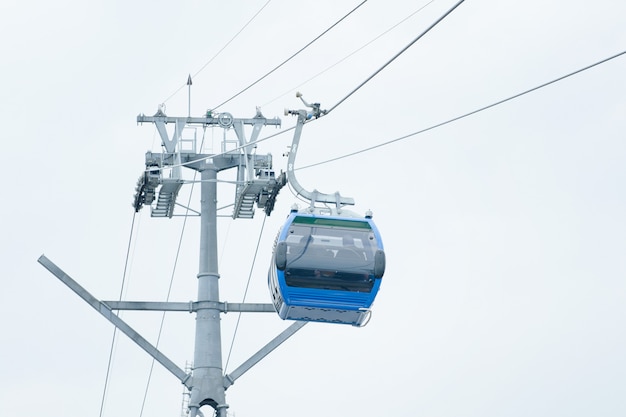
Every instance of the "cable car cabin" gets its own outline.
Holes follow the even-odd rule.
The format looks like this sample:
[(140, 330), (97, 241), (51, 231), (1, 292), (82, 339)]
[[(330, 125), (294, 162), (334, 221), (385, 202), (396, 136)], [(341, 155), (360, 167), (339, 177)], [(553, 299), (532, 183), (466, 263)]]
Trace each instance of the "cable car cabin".
[(277, 312), (282, 319), (340, 323), (361, 326), (367, 323), (370, 313), (370, 308), (379, 290), (385, 266), (385, 256), (380, 235), (370, 216), (364, 218), (341, 216), (331, 216), (294, 212), (290, 214), (275, 243), (268, 279), (272, 299)]

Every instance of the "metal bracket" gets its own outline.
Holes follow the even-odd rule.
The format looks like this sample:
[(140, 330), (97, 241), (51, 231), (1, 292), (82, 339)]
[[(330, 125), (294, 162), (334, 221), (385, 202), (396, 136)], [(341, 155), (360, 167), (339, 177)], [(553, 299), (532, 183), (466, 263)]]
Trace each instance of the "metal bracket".
[(191, 375), (185, 372), (150, 343), (118, 316), (104, 303), (97, 299), (51, 261), (43, 255), (37, 260), (41, 265), (54, 275), (108, 320), (117, 328), (125, 334), (151, 356), (161, 364), (184, 384), (187, 388), (191, 389), (190, 380)]
[(316, 203), (331, 204), (335, 204), (338, 212), (342, 205), (354, 205), (354, 199), (349, 197), (343, 197), (337, 192), (330, 194), (321, 193), (315, 189), (313, 192), (308, 191), (301, 186), (296, 177), (294, 172), (295, 166), (295, 161), (302, 132), (302, 129), (305, 123), (312, 118), (317, 118), (327, 113), (327, 110), (320, 110), (320, 103), (308, 104), (302, 97), (301, 92), (295, 95), (300, 98), (304, 104), (312, 109), (310, 113), (305, 110), (285, 110), (285, 115), (297, 115), (298, 119), (295, 128), (294, 135), (290, 151), (288, 155), (287, 174), (288, 181), (296, 194), (311, 202), (311, 209)]

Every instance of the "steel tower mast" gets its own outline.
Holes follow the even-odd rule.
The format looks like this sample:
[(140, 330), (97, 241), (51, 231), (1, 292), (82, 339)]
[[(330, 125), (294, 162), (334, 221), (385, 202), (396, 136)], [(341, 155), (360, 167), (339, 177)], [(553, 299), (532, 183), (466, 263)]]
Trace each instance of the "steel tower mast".
[[(173, 217), (178, 193), (184, 182), (181, 173), (183, 166), (199, 172), (201, 177), (200, 239), (197, 302), (100, 301), (43, 255), (37, 261), (41, 264), (173, 374), (190, 391), (189, 408), (190, 417), (202, 416), (201, 407), (208, 405), (214, 408), (217, 417), (226, 417), (225, 391), (243, 374), (307, 323), (297, 322), (292, 324), (241, 365), (229, 374), (223, 375), (221, 343), (220, 314), (228, 311), (241, 312), (275, 312), (273, 304), (241, 303), (228, 303), (220, 301), (217, 244), (217, 174), (222, 170), (237, 168), (237, 183), (232, 218), (253, 218), (255, 204), (270, 215), (279, 190), (286, 184), (286, 174), (281, 174), (277, 179), (272, 168), (271, 155), (258, 155), (254, 153), (255, 143), (262, 127), (268, 125), (280, 126), (280, 118), (266, 119), (258, 109), (254, 118), (238, 119), (227, 113), (213, 114), (209, 111), (204, 117), (168, 117), (161, 107), (154, 116), (138, 115), (137, 123), (154, 123), (162, 139), (163, 153), (147, 152), (145, 158), (146, 167), (137, 183), (133, 204), (135, 211), (139, 211), (144, 205), (150, 205), (152, 217)], [(194, 362), (191, 374), (184, 371), (112, 311), (116, 310), (139, 310), (196, 312)], [(215, 126), (235, 130), (238, 141), (235, 149), (227, 150), (227, 141), (222, 142), (222, 154), (203, 154), (194, 134), (190, 139), (182, 134), (186, 129), (191, 130)], [(252, 126), (251, 138), (246, 140), (244, 125)], [(167, 124), (174, 124), (173, 134), (168, 133)]]
[[(228, 113), (223, 113), (215, 117), (209, 112), (204, 119), (168, 117), (160, 110), (154, 117), (138, 116), (137, 123), (152, 122), (156, 125), (167, 153), (159, 156), (151, 153), (147, 155), (146, 166), (149, 171), (155, 162), (161, 171), (160, 181), (163, 186), (168, 183), (181, 184), (179, 171), (181, 164), (197, 171), (201, 174), (200, 242), (197, 301), (202, 307), (197, 308), (196, 317), (195, 346), (189, 405), (190, 417), (201, 415), (200, 408), (205, 405), (213, 406), (218, 417), (226, 416), (226, 408), (224, 378), (222, 366), (218, 256), (217, 249), (217, 175), (219, 171), (238, 167), (238, 179), (245, 179), (237, 187), (235, 208), (232, 217), (252, 218), (254, 209), (253, 204), (258, 201), (260, 195), (273, 193), (274, 199), (281, 185), (270, 175), (262, 175), (271, 172), (271, 155), (265, 156), (251, 155), (252, 143), (256, 141), (262, 127), (266, 125), (280, 126), (280, 119), (265, 119), (257, 109), (256, 117), (249, 119), (235, 119)], [(184, 128), (193, 124), (205, 126), (218, 125), (225, 129), (234, 128), (238, 138), (239, 150), (215, 155), (208, 155), (182, 149)], [(153, 196), (149, 186), (141, 187), (141, 178), (134, 208), (138, 211), (146, 200), (145, 195)], [(172, 215), (176, 196), (175, 192), (163, 200), (167, 202), (166, 214)], [(162, 171), (168, 160), (172, 160), (172, 175), (168, 179), (163, 178)], [(244, 125), (253, 125), (253, 133), (250, 142), (245, 139)], [(165, 128), (166, 123), (173, 123), (175, 127), (174, 135), (170, 138)], [(157, 216), (161, 214), (157, 204)], [(265, 210), (271, 212), (271, 208)]]

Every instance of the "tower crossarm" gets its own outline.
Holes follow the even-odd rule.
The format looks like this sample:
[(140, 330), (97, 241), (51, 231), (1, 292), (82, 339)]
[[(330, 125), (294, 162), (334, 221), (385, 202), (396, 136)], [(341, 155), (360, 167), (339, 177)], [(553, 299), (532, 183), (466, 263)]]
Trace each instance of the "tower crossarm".
[[(161, 106), (154, 116), (137, 115), (137, 124), (153, 123), (159, 133), (165, 153), (156, 158), (159, 154), (148, 153), (146, 157), (146, 172), (152, 172), (152, 159), (159, 160), (158, 197), (155, 182), (147, 183), (145, 175), (139, 179), (133, 205), (137, 213), (144, 204), (152, 204), (156, 197), (157, 201), (151, 212), (152, 217), (172, 217), (178, 192), (183, 184), (181, 169), (185, 167), (201, 171), (208, 168), (220, 170), (237, 167), (237, 183), (232, 218), (253, 218), (255, 205), (264, 209), (268, 215), (272, 211), (277, 193), (284, 184), (274, 178), (271, 155), (258, 155), (254, 153), (261, 128), (267, 125), (280, 126), (282, 121), (278, 118), (266, 119), (257, 107), (255, 116), (251, 118), (235, 118), (228, 112), (216, 114), (208, 110), (205, 117), (171, 117), (166, 115)], [(182, 139), (183, 129), (194, 125), (203, 127), (217, 126), (227, 130), (232, 128), (237, 137), (237, 148), (229, 151), (225, 151), (227, 141), (224, 139), (222, 155), (205, 155), (197, 148), (195, 138), (191, 141)], [(250, 138), (246, 139), (245, 125), (253, 126)], [(168, 168), (170, 172), (169, 178), (164, 178), (163, 173), (164, 168)], [(173, 134), (168, 133), (167, 124), (174, 124)]]
[[(280, 126), (282, 121), (278, 118), (268, 119), (262, 116), (258, 110), (256, 117), (250, 118), (239, 118), (235, 119), (230, 113), (222, 113), (214, 117), (212, 113), (207, 111), (207, 117), (172, 117), (168, 116), (161, 109), (153, 116), (147, 116), (141, 113), (137, 117), (137, 123), (154, 123), (161, 138), (163, 145), (169, 153), (174, 153), (183, 130), (187, 125), (210, 126), (219, 126), (223, 128), (230, 128), (234, 125), (251, 125), (255, 127), (255, 133), (259, 129), (257, 126), (271, 125), (276, 126)], [(166, 130), (166, 125), (171, 123), (175, 125), (175, 130), (171, 137)]]
[(144, 301), (102, 301), (110, 310), (159, 311), (184, 312), (192, 313), (204, 308), (212, 308), (224, 313), (233, 312), (259, 312), (264, 313), (268, 312), (275, 313), (274, 305), (270, 303), (236, 303), (208, 301), (194, 302), (166, 302)]

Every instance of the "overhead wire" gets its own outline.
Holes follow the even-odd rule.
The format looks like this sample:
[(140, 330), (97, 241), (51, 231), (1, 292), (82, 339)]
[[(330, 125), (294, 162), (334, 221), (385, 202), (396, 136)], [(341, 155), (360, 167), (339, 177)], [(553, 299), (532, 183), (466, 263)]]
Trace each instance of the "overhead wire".
[(436, 0), (431, 0), (421, 6), (416, 10), (392, 26), (376, 36), (338, 61), (322, 70), (306, 80), (295, 86), (271, 100), (263, 104), (261, 107), (266, 106), (295, 90), (330, 70), (373, 43), (396, 28), (400, 25), (408, 20), (422, 10), (435, 1)]
[[(506, 102), (586, 70), (623, 55), (626, 51), (624, 51), (573, 72), (510, 97), (440, 123), (386, 142), (366, 148), (328, 160), (298, 168), (299, 169), (304, 169), (331, 162), (381, 147), (419, 134), (453, 122)], [(355, 88), (328, 110), (324, 113), (327, 114), (335, 109), (372, 79), (391, 63), (407, 50), (459, 6), (465, 0), (460, 0), (401, 50)], [(224, 104), (240, 94), (264, 78), (276, 69), (281, 66), (296, 54), (265, 75), (242, 91), (221, 104), (218, 107)], [(256, 143), (266, 141), (296, 128), (292, 127), (269, 136), (257, 140)], [(318, 36), (314, 41), (320, 37), (363, 4), (366, 0), (354, 9), (328, 29), (323, 34)], [(225, 154), (225, 151), (221, 154), (213, 155), (206, 157), (206, 159)], [(244, 148), (241, 146), (229, 151), (230, 152)], [(312, 41), (295, 54), (300, 52), (313, 42)], [(188, 163), (183, 163), (175, 166), (184, 166)], [(311, 122), (318, 119), (311, 119), (306, 122)]]
[(337, 21), (308, 43), (268, 72), (264, 75), (228, 99), (216, 106), (210, 109), (215, 110), (237, 97), (273, 73), (285, 64), (294, 58), (326, 34), (349, 16), (367, 2), (367, 0), (363, 0), (362, 2)]
[(324, 113), (330, 113), (355, 93), (401, 55), (426, 34), (444, 19), (453, 11), (464, 2), (464, 0), (460, 0), (446, 12), (436, 20), (425, 30), (421, 33), (377, 70), (362, 82), (343, 98), (328, 110)]
[(513, 95), (490, 104), (479, 108), (428, 127), (385, 142), (337, 157), (320, 162), (304, 166), (295, 170), (300, 170), (332, 162), (366, 152), (404, 140), (416, 135), (421, 134), (479, 113), (520, 97), (583, 72), (605, 63), (626, 54), (626, 50), (618, 53), (574, 71)]
[[(465, 0), (460, 0), (433, 23), (424, 31), (403, 48), (384, 64), (337, 103), (329, 110), (325, 110), (324, 115), (326, 115), (335, 109), (362, 87), (402, 54), (439, 23)], [(274, 69), (237, 94), (213, 109), (215, 109), (229, 101), (245, 91), (253, 85), (257, 83), (303, 50), (326, 33), (331, 29), (364, 4), (368, 0), (365, 0), (334, 24), (295, 54), (286, 60)], [(262, 139), (256, 140), (256, 144), (294, 129), (293, 127), (279, 132), (275, 134)], [(212, 155), (199, 159), (194, 159), (194, 163), (203, 159), (207, 159), (226, 154), (228, 152), (224, 152), (216, 155)], [(242, 149), (247, 145), (243, 145), (229, 151), (230, 152)], [(184, 166), (192, 162), (169, 166), (172, 168), (176, 166)], [(306, 121), (306, 123), (317, 120), (317, 117)]]
[[(617, 58), (626, 54), (625, 50), (566, 74), (506, 98), (502, 99), (490, 104), (423, 129), (408, 134), (379, 144), (323, 161), (293, 169), (300, 170), (332, 162), (376, 149), (411, 137), (437, 128), (454, 122), (494, 107), (553, 84), (580, 73), (588, 70)], [(257, 140), (255, 143), (260, 143), (273, 138), (279, 135), (295, 129), (295, 125), (291, 127), (266, 137)], [(308, 122), (319, 120), (314, 118), (307, 121)], [(244, 148), (242, 146), (234, 150)], [(334, 108), (338, 107), (339, 102)]]
[[(382, 147), (437, 128), (467, 117), (504, 103), (582, 72), (626, 54), (626, 51), (623, 51), (567, 74), (517, 94), (464, 114), (445, 121), (403, 136), (393, 139), (389, 141), (324, 161), (297, 168), (295, 170), (310, 168), (319, 165), (324, 164)], [(465, 0), (461, 0), (426, 30), (405, 47), (374, 73), (371, 75), (325, 113), (327, 115), (330, 111), (335, 109), (388, 65), (411, 46), (438, 22), (439, 22)], [(295, 129), (295, 125), (279, 132), (257, 140), (256, 144), (263, 142)], [(220, 154), (208, 156), (198, 160), (207, 159), (226, 154), (226, 151)], [(243, 145), (229, 151), (230, 152), (243, 149)], [(314, 118), (306, 121), (307, 123), (319, 120)], [(183, 163), (178, 166), (184, 166), (188, 163)]]
[[(265, 8), (272, 0), (268, 0), (248, 21), (215, 55), (211, 58), (198, 70), (192, 75), (190, 75), (190, 78), (193, 79), (198, 75), (214, 60), (240, 35), (246, 28)], [(188, 83), (184, 83), (176, 90), (166, 98), (163, 102), (164, 103), (166, 102), (183, 89)]]
[[(369, 81), (422, 37), (461, 4), (465, 0), (461, 0), (432, 24), (416, 38), (395, 55), (381, 67), (347, 95), (337, 103), (329, 110), (324, 113), (327, 114), (336, 108), (359, 89), (361, 88)], [(336, 22), (290, 57), (285, 60), (273, 69), (233, 96), (231, 98), (212, 108), (214, 110), (220, 107), (246, 91), (271, 74), (323, 36), (363, 5), (368, 0), (364, 0), (358, 5)], [(433, 1), (431, 1), (417, 10), (397, 24), (371, 41), (370, 43), (394, 28), (421, 10)], [(169, 166), (171, 168), (182, 166), (195, 162), (226, 154), (227, 152), (223, 152), (221, 154), (211, 155), (201, 159), (197, 159), (192, 162), (183, 163)], [(296, 128), (292, 127), (281, 131), (275, 134), (256, 141), (258, 143), (280, 135)], [(243, 145), (229, 151), (237, 151), (248, 145)], [(312, 121), (317, 119), (313, 119), (306, 122)]]
[[(443, 126), (468, 117), (525, 95), (558, 82), (575, 75), (605, 63), (626, 54), (625, 50), (576, 70), (564, 75), (543, 83), (534, 87), (487, 105), (428, 127), (379, 144), (323, 161), (293, 169), (298, 170), (305, 169), (332, 162), (376, 149), (417, 135)], [(258, 139), (255, 143), (263, 142), (273, 138), (279, 135), (295, 129), (295, 126), (289, 128), (264, 138)], [(319, 119), (311, 119), (306, 122), (311, 122)], [(333, 108), (335, 108), (341, 103), (337, 103)], [(362, 82), (359, 88), (365, 84)], [(244, 148), (242, 146), (234, 150)]]
[[(114, 347), (116, 342), (117, 331), (117, 327), (114, 327), (111, 343), (109, 351), (108, 361), (103, 390), (99, 413), (99, 416), (102, 417), (104, 412), (104, 408), (108, 391), (108, 387), (110, 380), (110, 376), (112, 367)], [(131, 223), (125, 261), (123, 270), (122, 279), (118, 301), (122, 301), (125, 286), (130, 256), (131, 245), (134, 229), (136, 217), (136, 212), (134, 212)], [(120, 315), (117, 311), (115, 314)]]
[[(182, 246), (183, 239), (190, 209), (189, 208), (193, 194), (197, 172), (196, 170), (194, 173), (194, 181), (192, 181), (191, 188), (188, 200), (187, 207), (180, 234), (171, 275), (165, 302), (168, 302), (170, 298), (174, 279)], [(140, 417), (143, 416), (148, 393), (156, 360), (153, 357), (151, 364), (147, 380), (141, 407), (140, 412)], [(163, 311), (162, 314), (158, 333), (155, 345), (155, 348), (158, 348), (160, 343), (166, 315), (166, 311)], [(200, 148), (201, 149), (204, 144), (206, 132), (204, 128)]]
[[(439, 23), (460, 5), (465, 0), (460, 0), (433, 23), (425, 30), (397, 53), (390, 59), (337, 103), (329, 110), (325, 110), (323, 115), (326, 115), (335, 109), (384, 69), (392, 62), (405, 52), (414, 44)], [(368, 0), (365, 0), (334, 24), (295, 54), (274, 69), (237, 94), (213, 109), (215, 109), (229, 101), (245, 91), (253, 85), (257, 83), (303, 50), (326, 33), (331, 29), (364, 4)], [(183, 163), (169, 166), (171, 168), (178, 166), (184, 166), (188, 164), (226, 154), (226, 151), (220, 154), (207, 156), (203, 158), (196, 159), (192, 162)], [(283, 130), (275, 134), (256, 141), (256, 144), (294, 129), (296, 126)], [(247, 145), (241, 145), (227, 152), (231, 152), (242, 149)], [(318, 120), (316, 117), (305, 122), (306, 123)]]
[[(255, 265), (263, 234), (265, 224), (267, 217), (265, 213), (259, 234), (250, 270), (241, 303), (245, 303), (247, 296), (251, 280)], [(242, 315), (239, 311), (238, 315), (227, 357), (224, 367), (224, 373), (228, 369), (228, 365), (230, 361), (231, 356), (238, 331)]]
[[(189, 216), (185, 215), (181, 229), (173, 266), (165, 302), (168, 302), (170, 298), (174, 279), (180, 254), (185, 230), (188, 217)], [(152, 358), (151, 364), (147, 380), (140, 411), (140, 417), (144, 415), (143, 414), (152, 377), (156, 359)], [(165, 320), (166, 313), (164, 310), (162, 314), (155, 346), (157, 348), (159, 347)], [(189, 203), (193, 190), (194, 184), (192, 184), (192, 191), (189, 197)]]

